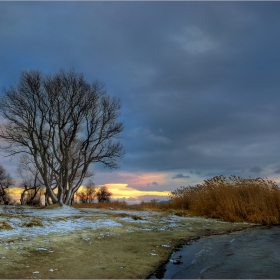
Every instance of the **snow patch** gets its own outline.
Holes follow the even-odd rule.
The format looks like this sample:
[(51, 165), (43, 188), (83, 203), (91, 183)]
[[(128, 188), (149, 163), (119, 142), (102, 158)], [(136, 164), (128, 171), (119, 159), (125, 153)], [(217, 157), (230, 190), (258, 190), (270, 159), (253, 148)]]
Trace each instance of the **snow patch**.
[(55, 217), (64, 217), (76, 215), (80, 215), (84, 216), (85, 214), (85, 212), (75, 208), (65, 205), (60, 206), (62, 207), (57, 207), (49, 209), (32, 209), (32, 212), (29, 213), (30, 216), (45, 217), (50, 217), (48, 216)]

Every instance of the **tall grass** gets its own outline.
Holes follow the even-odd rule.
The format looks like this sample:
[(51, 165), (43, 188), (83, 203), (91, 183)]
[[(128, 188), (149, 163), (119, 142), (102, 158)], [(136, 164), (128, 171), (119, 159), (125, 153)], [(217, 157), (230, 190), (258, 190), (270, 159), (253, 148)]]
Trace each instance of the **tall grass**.
[(169, 204), (169, 208), (188, 210), (195, 215), (204, 216), (211, 218), (215, 218), (233, 222), (247, 222), (265, 224), (280, 224), (280, 190), (276, 183), (270, 180), (261, 178), (251, 179), (245, 179), (234, 176), (227, 178), (223, 176), (216, 176), (216, 177), (206, 180), (201, 184), (194, 186), (181, 187), (171, 193), (171, 198)]

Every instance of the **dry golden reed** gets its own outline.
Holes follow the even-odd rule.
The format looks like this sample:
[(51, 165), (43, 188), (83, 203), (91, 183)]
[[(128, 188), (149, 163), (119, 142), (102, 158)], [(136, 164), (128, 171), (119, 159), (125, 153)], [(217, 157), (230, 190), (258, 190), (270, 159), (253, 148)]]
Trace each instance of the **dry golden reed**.
[(171, 198), (168, 206), (175, 209), (185, 209), (196, 215), (219, 219), (232, 222), (247, 222), (263, 224), (280, 224), (280, 190), (276, 183), (270, 180), (261, 178), (251, 179), (253, 178), (245, 179), (234, 176), (227, 177), (221, 176), (217, 176), (210, 179), (206, 180), (201, 184), (194, 186), (181, 187), (171, 193)]
[(139, 206), (137, 205), (128, 205), (126, 202), (122, 201), (110, 201), (112, 202), (94, 203), (75, 203), (71, 206), (73, 206), (76, 208), (86, 208), (109, 209), (130, 209), (137, 208), (138, 210)]

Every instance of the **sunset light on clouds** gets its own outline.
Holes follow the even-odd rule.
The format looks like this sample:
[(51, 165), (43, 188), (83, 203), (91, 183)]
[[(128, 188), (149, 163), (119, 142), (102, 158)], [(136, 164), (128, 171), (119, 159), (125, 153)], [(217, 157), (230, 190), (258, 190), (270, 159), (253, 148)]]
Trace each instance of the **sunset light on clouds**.
[(149, 191), (141, 190), (141, 191), (130, 187), (126, 184), (105, 184), (113, 195), (112, 198), (126, 201), (127, 202), (131, 202), (138, 203), (142, 201), (148, 201), (154, 199), (158, 199), (159, 201), (168, 199), (169, 192), (165, 191)]
[(170, 178), (170, 174), (161, 172), (155, 173), (145, 173), (141, 174), (120, 172), (107, 173), (108, 175), (106, 184), (104, 181), (105, 174), (99, 173), (101, 174), (96, 174), (95, 179), (98, 184), (107, 186), (109, 190), (113, 193), (113, 198), (117, 199), (121, 199), (125, 198), (126, 201), (130, 201), (141, 202), (142, 200), (146, 201), (150, 201), (152, 199), (167, 200), (169, 196), (170, 192), (174, 187), (174, 181), (172, 185)]

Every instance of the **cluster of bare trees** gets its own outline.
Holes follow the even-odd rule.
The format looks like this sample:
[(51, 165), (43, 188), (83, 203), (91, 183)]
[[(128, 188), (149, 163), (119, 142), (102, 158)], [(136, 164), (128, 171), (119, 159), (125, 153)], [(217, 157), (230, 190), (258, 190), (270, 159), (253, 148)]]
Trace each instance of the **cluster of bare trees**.
[(44, 76), (38, 71), (22, 72), (19, 83), (9, 89), (4, 91), (0, 101), (0, 110), (3, 120), (0, 127), (0, 139), (4, 140), (4, 145), (0, 148), (10, 156), (15, 156), (19, 159), (22, 170), (33, 176), (33, 181), (24, 182), (25, 192), (34, 192), (35, 198), (42, 185), (45, 189), (45, 204), (51, 203), (70, 204), (85, 178), (91, 177), (93, 173), (89, 170), (92, 163), (100, 162), (110, 168), (117, 168), (119, 159), (123, 154), (123, 148), (118, 139), (123, 129), (123, 124), (117, 121), (121, 105), (119, 99), (108, 96), (104, 90), (104, 86), (97, 82), (90, 84), (86, 82), (82, 74), (78, 74), (74, 71), (61, 71), (53, 75)]
[(77, 192), (76, 196), (77, 195), (79, 202), (84, 203), (94, 203), (95, 198), (96, 194), (96, 189), (94, 184), (91, 179), (84, 187), (84, 189), (78, 192)]
[(107, 202), (110, 202), (110, 197), (111, 199), (112, 194), (108, 189), (106, 186), (102, 186), (98, 189), (95, 188), (94, 184), (91, 180), (83, 187), (85, 188), (81, 191), (77, 192), (77, 195), (79, 202), (84, 203), (94, 203), (94, 202), (96, 198), (99, 203)]

